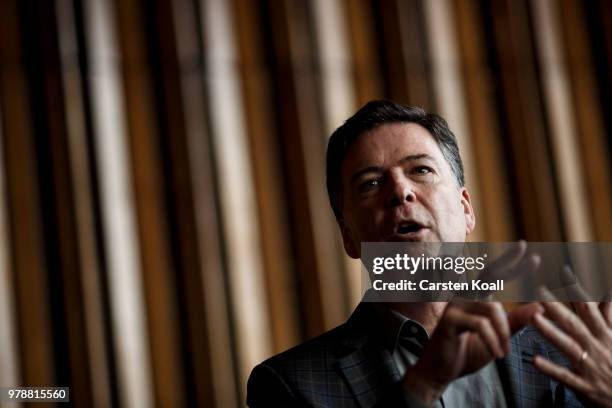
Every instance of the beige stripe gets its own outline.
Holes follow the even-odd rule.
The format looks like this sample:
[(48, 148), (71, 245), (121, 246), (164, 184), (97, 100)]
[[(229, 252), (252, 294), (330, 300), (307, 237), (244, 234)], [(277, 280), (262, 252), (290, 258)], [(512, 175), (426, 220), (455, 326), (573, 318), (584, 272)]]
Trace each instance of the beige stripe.
[(270, 355), (272, 343), (265, 291), (255, 194), (251, 174), (251, 164), (248, 149), (238, 76), (232, 22), (229, 18), (227, 3), (221, 0), (205, 0), (202, 4), (204, 37), (206, 42), (208, 82), (210, 93), (211, 120), (215, 151), (217, 159), (220, 195), (223, 211), (223, 227), (225, 232), (231, 293), (240, 362), (239, 380), (244, 392), (249, 374), (254, 365)]
[[(343, 2), (339, 0), (315, 0), (313, 3), (315, 27), (317, 31), (317, 46), (318, 56), (321, 68), (321, 75), (324, 122), (324, 133), (326, 138), (350, 116), (356, 111), (356, 97), (352, 85), (354, 81), (351, 69), (351, 57), (348, 43), (345, 12)], [(361, 299), (361, 288), (360, 275), (361, 263), (349, 257), (343, 253), (343, 258), (349, 297), (347, 306), (349, 310)], [(330, 206), (326, 206), (328, 211), (332, 211)], [(339, 232), (336, 239), (341, 240)]]
[[(205, 354), (210, 360), (208, 369), (210, 378), (195, 378), (195, 384), (208, 380), (212, 382), (213, 399), (215, 407), (232, 407), (238, 405), (236, 390), (236, 374), (234, 367), (231, 343), (231, 317), (228, 310), (224, 282), (224, 269), (218, 223), (220, 222), (216, 211), (212, 164), (209, 159), (207, 125), (205, 113), (204, 93), (202, 72), (191, 69), (181, 69), (181, 85), (190, 171), (191, 188), (193, 195), (197, 235), (199, 271), (202, 277), (203, 311), (205, 315), (208, 349)], [(200, 55), (198, 39), (199, 34), (195, 25), (199, 16), (193, 14), (196, 5), (188, 0), (181, 0), (172, 2), (178, 56), (181, 66), (190, 68)], [(210, 396), (205, 395), (198, 403), (210, 403)], [(198, 395), (208, 391), (199, 389)]]
[(466, 184), (469, 190), (477, 218), (477, 228), (470, 237), (470, 241), (480, 241), (486, 239), (484, 233), (486, 229), (484, 217), (478, 218), (482, 206), (480, 192), (478, 176), (474, 162), (474, 157), (469, 130), (467, 115), (464, 107), (466, 99), (464, 94), (460, 63), (457, 49), (455, 19), (452, 8), (448, 0), (430, 0), (424, 2), (425, 20), (431, 49), (433, 73), (432, 78), (436, 102), (439, 112), (447, 121), (458, 140), (464, 165)]
[(535, 21), (534, 28), (536, 32), (536, 45), (539, 59), (544, 91), (544, 102), (550, 126), (553, 152), (555, 158), (556, 178), (560, 194), (560, 204), (564, 220), (567, 237), (568, 241), (591, 241), (593, 236), (585, 193), (583, 163), (579, 154), (574, 116), (574, 109), (568, 82), (568, 78), (559, 31), (559, 13), (556, 3), (550, 0), (532, 0), (531, 5)]
[(120, 400), (123, 406), (149, 407), (153, 405), (151, 367), (148, 358), (150, 354), (147, 336), (146, 320), (136, 227), (134, 201), (126, 139), (126, 122), (124, 116), (124, 104), (121, 88), (122, 81), (115, 35), (114, 12), (110, 1), (92, 0), (85, 4), (85, 26), (87, 31), (88, 49), (92, 51), (88, 56), (91, 69), (92, 102), (96, 149), (98, 158), (105, 242), (108, 258), (108, 273), (112, 323), (114, 327), (114, 343), (116, 351)]
[[(301, 237), (309, 241), (306, 245), (312, 257), (313, 271), (303, 271), (305, 280), (316, 274), (315, 282), (317, 291), (320, 301), (319, 305), (323, 320), (317, 321), (313, 319), (308, 322), (311, 329), (323, 323), (322, 329), (328, 330), (342, 323), (346, 318), (348, 305), (345, 299), (344, 277), (340, 272), (342, 262), (340, 254), (341, 246), (337, 239), (337, 230), (332, 213), (328, 209), (329, 204), (324, 183), (324, 171), (325, 165), (324, 150), (322, 120), (317, 107), (320, 102), (316, 90), (316, 72), (310, 68), (304, 69), (304, 62), (312, 62), (315, 51), (307, 27), (305, 4), (297, 6), (290, 1), (283, 1), (279, 14), (279, 25), (284, 23), (287, 36), (286, 48), (280, 50), (287, 53), (291, 84), (286, 84), (290, 89), (286, 94), (288, 103), (295, 104), (296, 137), (299, 147), (294, 150), (293, 154), (299, 154), (300, 168), (303, 197), (294, 189), (294, 199), (304, 200), (302, 211), (308, 212), (307, 218), (310, 225), (306, 229), (308, 236)], [(285, 117), (285, 138), (290, 138)], [(311, 335), (320, 332), (318, 328), (307, 333)]]

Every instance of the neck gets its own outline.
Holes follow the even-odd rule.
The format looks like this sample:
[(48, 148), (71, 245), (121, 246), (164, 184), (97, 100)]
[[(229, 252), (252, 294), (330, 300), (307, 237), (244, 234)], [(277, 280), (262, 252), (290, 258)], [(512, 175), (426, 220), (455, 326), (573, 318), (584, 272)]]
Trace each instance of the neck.
[(446, 306), (447, 302), (430, 302), (398, 303), (392, 302), (394, 303), (387, 303), (387, 306), (410, 319), (418, 322), (426, 329), (427, 333), (431, 336), (443, 313)]

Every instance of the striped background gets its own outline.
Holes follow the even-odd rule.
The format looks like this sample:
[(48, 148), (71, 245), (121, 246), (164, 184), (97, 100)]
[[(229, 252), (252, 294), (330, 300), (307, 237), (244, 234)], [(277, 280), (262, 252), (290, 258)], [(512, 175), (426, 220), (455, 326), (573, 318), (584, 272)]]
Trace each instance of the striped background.
[(190, 405), (228, 407), (244, 405), (246, 378), (255, 363), (342, 322), (359, 301), (359, 266), (344, 255), (324, 187), (324, 153), (327, 135), (361, 105), (372, 98), (389, 98), (443, 114), (459, 138), (478, 221), (473, 241), (612, 241), (612, 2), (604, 0), (155, 0), (5, 0), (0, 2), (0, 377), (0, 385), (69, 385), (75, 406), (173, 407)]

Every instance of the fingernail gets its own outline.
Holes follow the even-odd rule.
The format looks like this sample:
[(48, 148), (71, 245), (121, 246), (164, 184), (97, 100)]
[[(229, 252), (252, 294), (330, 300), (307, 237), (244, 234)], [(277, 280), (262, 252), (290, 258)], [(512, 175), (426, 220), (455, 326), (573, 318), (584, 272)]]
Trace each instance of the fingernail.
[(544, 356), (537, 354), (533, 357), (533, 364), (536, 366), (542, 363), (542, 359), (543, 361), (545, 358)]
[(541, 323), (543, 316), (541, 312), (536, 312), (533, 316), (532, 318), (534, 323)]

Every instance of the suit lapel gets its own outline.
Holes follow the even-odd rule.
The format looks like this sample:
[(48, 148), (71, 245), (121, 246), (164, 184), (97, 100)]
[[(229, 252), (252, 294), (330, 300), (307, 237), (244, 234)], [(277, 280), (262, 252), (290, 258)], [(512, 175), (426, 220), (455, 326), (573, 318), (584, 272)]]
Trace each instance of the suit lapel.
[(550, 379), (535, 368), (533, 361), (536, 354), (547, 356), (546, 352), (541, 346), (542, 340), (535, 335), (533, 328), (525, 328), (517, 333), (511, 340), (511, 351), (498, 366), (500, 375), (509, 406), (520, 407), (553, 406), (555, 397)]
[(360, 407), (371, 407), (383, 399), (386, 393), (392, 385), (400, 380), (400, 375), (394, 363), (391, 355), (387, 350), (381, 349), (370, 350), (364, 349), (359, 349), (338, 361), (338, 368), (341, 374), (354, 397), (358, 402)]
[(383, 399), (386, 393), (392, 385), (400, 380), (400, 376), (392, 356), (377, 336), (378, 332), (374, 308), (369, 303), (361, 303), (357, 308), (347, 323), (349, 327), (348, 334), (342, 343), (348, 353), (337, 361), (336, 367), (360, 407), (371, 407)]

